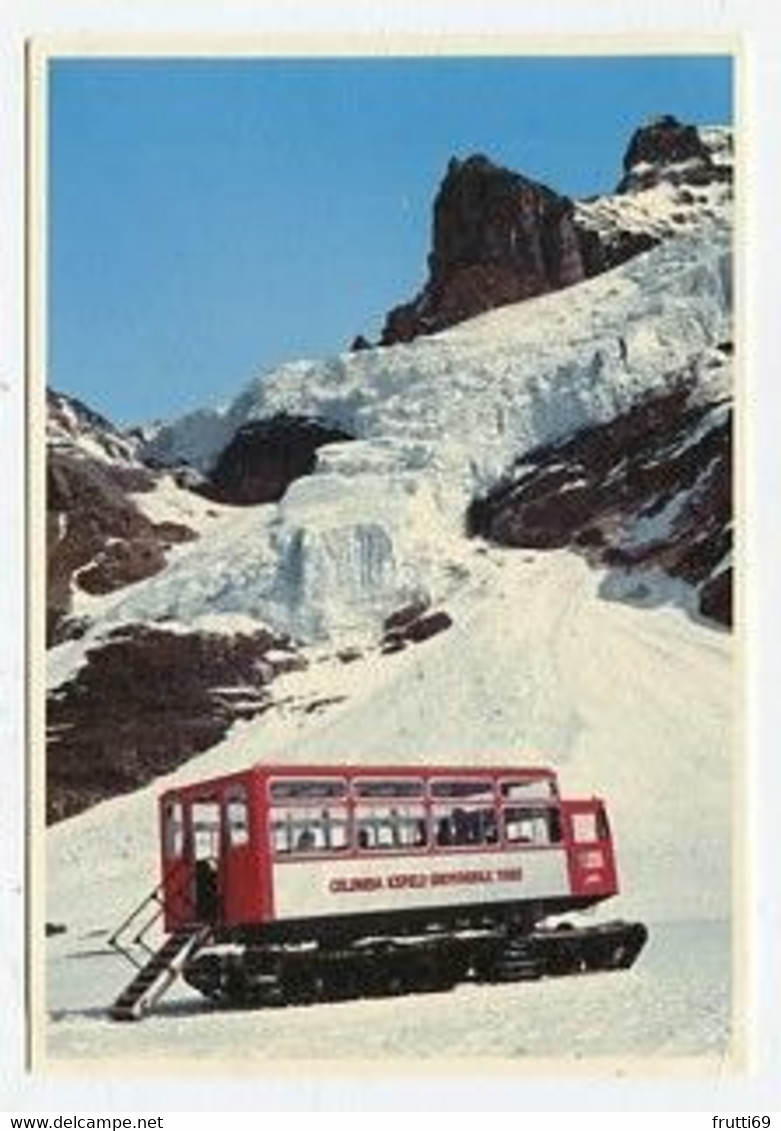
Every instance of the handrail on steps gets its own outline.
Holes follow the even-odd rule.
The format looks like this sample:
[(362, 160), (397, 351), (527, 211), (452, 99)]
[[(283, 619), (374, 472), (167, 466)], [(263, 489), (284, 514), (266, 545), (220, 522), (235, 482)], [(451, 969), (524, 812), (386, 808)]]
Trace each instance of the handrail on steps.
[[(137, 969), (142, 969), (148, 959), (156, 952), (147, 942), (145, 937), (148, 932), (161, 917), (164, 911), (164, 902), (163, 898), (171, 876), (177, 868), (173, 866), (162, 879), (127, 916), (108, 939), (108, 945), (120, 954)], [(120, 941), (152, 904), (157, 904), (151, 915), (136, 931), (133, 937), (127, 941)], [(178, 896), (184, 893), (184, 889), (189, 880), (189, 876), (184, 874), (178, 887), (174, 889), (173, 895)], [(133, 945), (142, 948), (147, 956), (141, 961), (132, 951)]]

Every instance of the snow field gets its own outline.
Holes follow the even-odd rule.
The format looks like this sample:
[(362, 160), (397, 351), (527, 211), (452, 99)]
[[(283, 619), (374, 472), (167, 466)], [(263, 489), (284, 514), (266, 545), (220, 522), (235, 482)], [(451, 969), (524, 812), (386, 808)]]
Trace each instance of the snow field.
[[(278, 706), (258, 720), (238, 725), (224, 742), (145, 790), (106, 802), (51, 829), (47, 839), (49, 879), (48, 920), (68, 925), (67, 933), (49, 940), (50, 1051), (56, 1056), (147, 1056), (165, 1046), (183, 1055), (221, 1057), (316, 1056), (326, 1047), (338, 1056), (423, 1056), (441, 1024), (440, 1053), (522, 1056), (708, 1053), (726, 1048), (729, 1010), (730, 725), (732, 676), (730, 637), (693, 623), (672, 609), (640, 610), (595, 599), (599, 579), (581, 560), (565, 553), (529, 554), (475, 549), (470, 577), (448, 606), (455, 625), (435, 638), (396, 654), (342, 663), (328, 650), (313, 654), (309, 669), (282, 676), (274, 685)], [(101, 1012), (124, 982), (124, 967), (105, 955), (105, 936), (157, 881), (156, 796), (167, 786), (229, 771), (255, 762), (447, 762), (467, 765), (514, 761), (555, 766), (567, 796), (599, 794), (606, 798), (616, 840), (622, 896), (584, 916), (589, 922), (619, 917), (643, 919), (660, 949), (658, 966), (652, 948), (628, 974), (507, 988), (465, 986), (445, 997), (328, 1006), (302, 1011), (214, 1015), (184, 989), (146, 1023), (116, 1031)], [(673, 940), (688, 931), (685, 953)], [(319, 710), (305, 709), (316, 702), (335, 701)]]
[[(727, 1039), (729, 988), (723, 974), (730, 944), (723, 924), (695, 923), (663, 924), (654, 931), (640, 963), (629, 971), (500, 986), (462, 984), (452, 992), (281, 1009), (218, 1011), (208, 1006), (186, 987), (174, 990), (152, 1015), (138, 1025), (118, 1025), (102, 1015), (101, 1002), (125, 973), (112, 959), (95, 959), (78, 964), (71, 961), (68, 976), (84, 981), (81, 1010), (59, 1012), (51, 1028), (49, 1055), (52, 1060), (95, 1060), (148, 1066), (163, 1062), (173, 1071), (177, 1062), (191, 1068), (281, 1064), (363, 1062), (367, 1071), (459, 1060), (512, 1063), (515, 1070), (540, 1071), (548, 1061), (560, 1073), (586, 1066), (595, 1073), (646, 1069), (648, 1060), (691, 1057), (718, 1076), (730, 1051)], [(66, 955), (52, 958), (53, 970), (69, 966)]]

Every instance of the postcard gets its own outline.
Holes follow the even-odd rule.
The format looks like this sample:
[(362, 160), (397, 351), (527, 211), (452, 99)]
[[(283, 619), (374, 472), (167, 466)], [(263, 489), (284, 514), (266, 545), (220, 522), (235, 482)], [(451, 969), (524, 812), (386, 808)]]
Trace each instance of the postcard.
[(751, 949), (749, 790), (743, 549), (750, 507), (745, 496), (744, 59), (737, 35), (680, 38), (490, 37), (374, 37), (33, 37), (28, 41), (28, 452), (27, 1069), (43, 1080), (132, 1073), (154, 1089), (169, 1072), (281, 1081), (349, 1073), (376, 1080), (468, 1071), (526, 1088), (576, 1080), (587, 1089), (694, 1080), (704, 1096), (721, 1080), (746, 1081), (754, 1029), (745, 954)]

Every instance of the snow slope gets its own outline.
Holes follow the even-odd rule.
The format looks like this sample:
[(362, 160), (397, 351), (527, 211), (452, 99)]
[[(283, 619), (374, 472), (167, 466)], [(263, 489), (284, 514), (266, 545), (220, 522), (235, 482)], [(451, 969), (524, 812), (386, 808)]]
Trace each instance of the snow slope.
[[(396, 655), (374, 653), (345, 666), (325, 650), (306, 671), (288, 674), (275, 684), (277, 706), (260, 720), (236, 727), (228, 740), (146, 790), (113, 800), (52, 828), (48, 835), (48, 920), (68, 925), (67, 933), (49, 940), (50, 1051), (53, 1056), (154, 1056), (166, 1047), (175, 1054), (248, 1057), (334, 1055), (431, 1056), (431, 1034), (440, 1022), (447, 1037), (436, 1048), (447, 1055), (552, 1055), (723, 1052), (728, 1040), (729, 989), (730, 821), (731, 648), (729, 636), (693, 623), (673, 609), (638, 610), (596, 599), (599, 577), (574, 555), (496, 551), (474, 546), (469, 578), (446, 606), (455, 623), (449, 631)], [(481, 989), (466, 986), (448, 997), (405, 1003), (355, 1003), (274, 1014), (214, 1015), (187, 990), (179, 991), (149, 1024), (116, 1028), (101, 1013), (127, 973), (105, 951), (105, 936), (156, 881), (155, 797), (166, 784), (208, 776), (256, 761), (462, 761), (466, 764), (517, 757), (519, 762), (555, 763), (567, 795), (601, 793), (608, 799), (617, 844), (623, 895), (593, 917), (634, 916), (652, 924), (655, 946), (633, 971), (573, 983)], [(627, 996), (648, 1014), (643, 1022), (627, 1005)], [(686, 937), (685, 971), (677, 948)], [(367, 1046), (358, 1039), (362, 1028), (373, 1035)]]
[(501, 986), (464, 984), (447, 994), (335, 1003), (325, 1006), (242, 1012), (212, 1010), (186, 989), (175, 994), (139, 1026), (122, 1026), (105, 1018), (99, 1007), (127, 971), (109, 958), (73, 962), (56, 939), (52, 943), (54, 970), (85, 987), (76, 1010), (63, 1001), (50, 1030), (50, 1055), (53, 1060), (100, 1060), (104, 1071), (111, 1061), (153, 1071), (162, 1064), (172, 1073), (179, 1064), (202, 1072), (233, 1065), (238, 1069), (273, 1070), (283, 1061), (303, 1071), (302, 1059), (333, 1068), (364, 1062), (369, 1071), (397, 1066), (407, 1072), (424, 1064), (452, 1069), (454, 1059), (467, 1058), (473, 1072), (477, 1058), (523, 1070), (556, 1061), (557, 1070), (604, 1072), (648, 1072), (649, 1059), (670, 1065), (670, 1058), (697, 1057), (699, 1069), (719, 1078), (729, 1068), (726, 1036), (729, 1022), (728, 933), (723, 924), (695, 923), (662, 924), (654, 930), (640, 963), (627, 972)]

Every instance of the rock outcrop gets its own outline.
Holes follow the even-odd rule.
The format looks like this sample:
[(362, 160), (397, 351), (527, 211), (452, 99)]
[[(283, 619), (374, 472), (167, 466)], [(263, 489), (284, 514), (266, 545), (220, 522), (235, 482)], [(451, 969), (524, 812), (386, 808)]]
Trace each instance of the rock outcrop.
[(434, 204), (433, 247), (429, 259), (430, 277), (422, 292), (411, 302), (398, 307), (389, 313), (382, 336), (383, 345), (409, 340), (422, 334), (435, 332), (489, 309), (573, 284), (586, 277), (588, 252), (576, 228), (572, 201), (541, 184), (494, 164), (486, 157), (479, 155), (460, 161), (452, 158)]
[(128, 464), (133, 463), (137, 454), (139, 439), (134, 433), (124, 433), (104, 417), (76, 398), (48, 389), (46, 395), (47, 427), (47, 442), (50, 448), (80, 451), (84, 454), (113, 463)]
[(317, 450), (325, 444), (352, 439), (346, 433), (312, 420), (279, 414), (266, 419), (248, 422), (240, 427), (220, 454), (214, 466), (199, 489), (202, 494), (221, 502), (245, 505), (277, 501), (282, 497), (290, 483), (314, 470)]
[[(432, 246), (427, 283), (413, 300), (395, 307), (387, 316), (380, 343), (389, 345), (436, 332), (490, 309), (562, 288), (617, 266), (682, 230), (718, 218), (731, 195), (733, 164), (731, 130), (683, 125), (670, 115), (662, 115), (639, 128), (631, 138), (623, 160), (623, 175), (615, 194), (577, 203), (480, 155), (451, 161), (434, 203)], [(666, 190), (662, 198), (652, 192), (661, 186)]]
[(605, 596), (653, 603), (655, 591), (667, 599), (670, 577), (684, 583), (694, 595), (694, 611), (726, 626), (732, 622), (732, 576), (731, 405), (728, 399), (703, 403), (684, 379), (675, 391), (650, 398), (605, 425), (584, 429), (566, 441), (524, 454), (521, 464), (509, 478), (472, 504), (467, 518), (469, 531), (505, 546), (536, 548), (573, 548), (611, 572), (601, 590)]
[(430, 611), (427, 604), (421, 600), (402, 607), (385, 619), (383, 625), (384, 631), (380, 649), (384, 653), (400, 651), (409, 643), (417, 644), (427, 640), (451, 627), (453, 622), (449, 614), (443, 610)]
[(624, 175), (617, 188), (618, 193), (642, 191), (654, 187), (663, 181), (677, 185), (703, 186), (718, 182), (731, 182), (733, 171), (730, 137), (723, 130), (711, 133), (680, 122), (673, 115), (662, 115), (651, 120), (636, 130), (631, 139), (623, 161)]
[(114, 428), (110, 422), (73, 398), (51, 392), (47, 395), (47, 636), (50, 644), (79, 633), (83, 626), (72, 614), (75, 594), (103, 595), (153, 575), (165, 566), (167, 553), (174, 545), (197, 537), (194, 531), (181, 521), (151, 521), (133, 499), (154, 490), (156, 477), (136, 459), (136, 440)]
[(267, 685), (274, 675), (302, 664), (287, 642), (264, 631), (228, 636), (202, 632), (174, 633), (161, 626), (132, 625), (117, 629), (87, 652), (85, 665), (49, 696), (47, 715), (47, 817), (50, 822), (70, 816), (105, 798), (140, 787), (218, 742), (236, 720), (254, 717), (268, 707)]
[(167, 552), (173, 545), (197, 537), (187, 525), (173, 522), (154, 523), (141, 512), (129, 496), (130, 492), (146, 485), (143, 470), (112, 466), (108, 463), (61, 451), (53, 451), (49, 454), (47, 492), (47, 627), (50, 642), (55, 642), (77, 629), (68, 623), (75, 589), (92, 595), (108, 593), (159, 572), (165, 565)]

